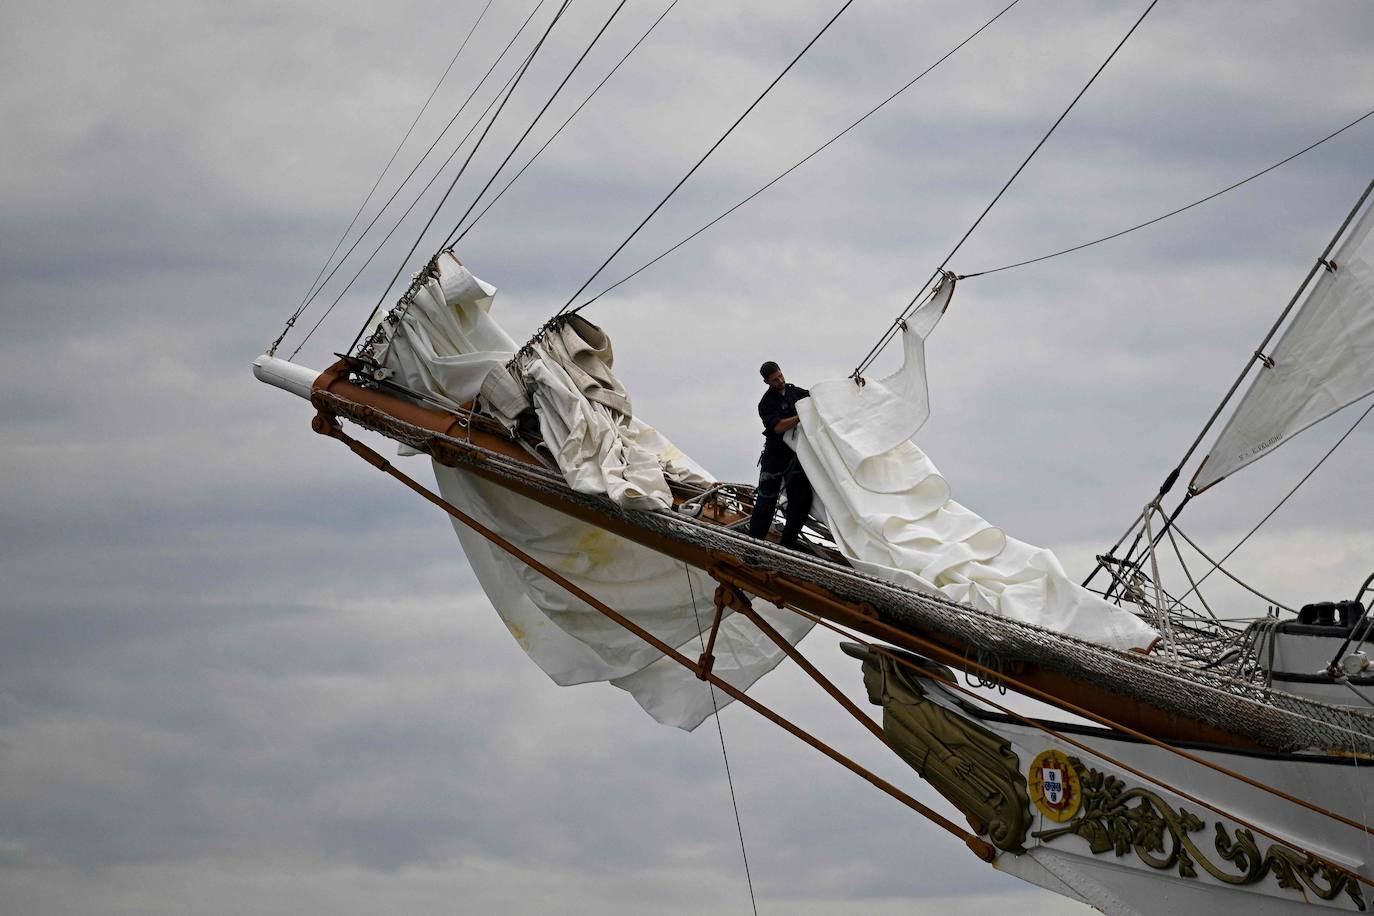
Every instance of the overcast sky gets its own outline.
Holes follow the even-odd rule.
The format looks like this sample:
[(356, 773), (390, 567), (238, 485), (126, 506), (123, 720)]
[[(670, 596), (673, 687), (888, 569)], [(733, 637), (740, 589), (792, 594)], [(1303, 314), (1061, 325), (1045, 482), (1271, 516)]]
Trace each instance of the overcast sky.
[[(473, 580), (445, 518), (310, 429), (308, 406), (252, 380), (248, 365), (278, 333), (482, 8), (483, 2), (8, 2), (0, 6), (0, 300), (5, 322), (0, 564), (0, 909), (7, 913), (749, 912), (738, 841), (714, 726), (688, 734), (654, 725), (625, 693), (601, 684), (559, 690), (519, 652)], [(1055, 548), (1075, 575), (1118, 535), (1176, 462), (1373, 173), (1374, 120), (1209, 205), (1091, 250), (963, 283), (928, 349), (934, 416), (919, 438), (963, 502), (1019, 538)], [(775, 358), (798, 383), (848, 374), (1138, 16), (1145, 3), (1025, 1), (878, 115), (726, 221), (587, 310), (610, 334), (637, 411), (725, 480), (753, 477), (759, 362)], [(1374, 8), (1362, 0), (1188, 4), (1162, 0), (950, 265), (971, 274), (1101, 236), (1194, 200), (1277, 161), (1374, 107)], [(521, 339), (559, 306), (838, 7), (838, 3), (683, 0), (462, 244), (464, 262), (501, 289), (494, 313)], [(1079, 913), (1080, 908), (988, 869), (958, 844), (743, 708), (722, 717), (761, 912)], [(801, 157), (950, 49), (1006, 3), (857, 1), (591, 289), (622, 277)], [(1235, 569), (1285, 604), (1349, 596), (1373, 564), (1371, 430), (1362, 427), (1235, 559)], [(404, 273), (430, 255), (615, 4), (574, 0)], [(1269, 509), (1354, 419), (1348, 411), (1201, 497), (1181, 522), (1208, 550), (1224, 551)], [(495, 0), (380, 189), (389, 196), (538, 0)], [(757, 694), (925, 800), (950, 809), (789, 669), (761, 681)], [(318, 368), (347, 346), (436, 204), (429, 195), (297, 357)], [(541, 143), (669, 2), (631, 0), (530, 139)], [(805, 644), (840, 685), (861, 698), (858, 669), (819, 633)], [(454, 126), (465, 131), (516, 65), (508, 56)], [(1233, 615), (1261, 615), (1264, 602), (1209, 588), (1209, 600)], [(311, 326), (356, 268), (346, 267), (300, 326)], [(555, 5), (548, 1), (512, 51), (525, 53)]]

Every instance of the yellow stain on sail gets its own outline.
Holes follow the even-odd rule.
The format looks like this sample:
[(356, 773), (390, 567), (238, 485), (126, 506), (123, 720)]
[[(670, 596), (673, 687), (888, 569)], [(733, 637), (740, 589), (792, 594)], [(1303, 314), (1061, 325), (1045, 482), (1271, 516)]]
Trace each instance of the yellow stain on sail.
[(522, 649), (527, 652), (531, 649), (526, 632), (521, 626), (512, 622), (505, 621), (507, 628)]
[(574, 565), (584, 568), (601, 566), (613, 562), (620, 547), (620, 538), (599, 528), (589, 527), (577, 538), (574, 557), (569, 558)]

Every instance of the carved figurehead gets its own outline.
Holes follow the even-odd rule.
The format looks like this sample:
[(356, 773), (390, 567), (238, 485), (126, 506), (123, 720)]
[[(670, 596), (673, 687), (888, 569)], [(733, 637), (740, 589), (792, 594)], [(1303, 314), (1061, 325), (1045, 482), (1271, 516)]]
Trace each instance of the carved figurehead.
[(863, 660), (864, 681), (871, 703), (883, 707), (883, 727), (890, 745), (915, 771), (976, 824), (997, 848), (1016, 853), (1024, 852), (1024, 843), (1032, 818), (1026, 782), (1019, 759), (1007, 741), (974, 722), (930, 701), (910, 669), (887, 656), (847, 642), (843, 647), (847, 654)]

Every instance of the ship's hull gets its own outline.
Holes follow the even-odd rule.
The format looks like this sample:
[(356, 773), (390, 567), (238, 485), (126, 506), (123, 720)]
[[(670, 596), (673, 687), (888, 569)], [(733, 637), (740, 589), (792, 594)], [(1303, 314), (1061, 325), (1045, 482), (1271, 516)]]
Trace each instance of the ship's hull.
[(884, 708), (884, 727), (895, 750), (1000, 847), (994, 867), (1052, 891), (1120, 916), (1166, 912), (1227, 914), (1290, 913), (1313, 906), (1358, 913), (1368, 907), (1368, 889), (1351, 874), (1366, 875), (1372, 838), (1357, 828), (1238, 779), (1237, 774), (1363, 824), (1367, 799), (1374, 795), (1374, 763), (1349, 756), (1288, 754), (1193, 745), (1183, 749), (1219, 767), (1213, 770), (1170, 751), (1105, 728), (1030, 720), (973, 706), (953, 687), (938, 666), (849, 646), (850, 653), (863, 657), (870, 700)]
[[(1348, 755), (1293, 753), (1293, 732), (1269, 736), (1255, 726), (1263, 707), (1244, 695), (1228, 696), (1218, 709), (1183, 695), (1174, 702), (1156, 701), (1129, 686), (1144, 668), (1136, 658), (1107, 656), (1113, 676), (1091, 679), (1018, 655), (1004, 632), (995, 639), (1006, 651), (997, 674), (1004, 685), (1111, 727), (1048, 726), (978, 710), (941, 682), (940, 664), (987, 676), (985, 645), (960, 640), (960, 629), (947, 623), (968, 610), (873, 582), (822, 560), (800, 562), (771, 546), (676, 513), (629, 513), (600, 498), (574, 492), (525, 448), (478, 417), (436, 410), (350, 380), (342, 362), (318, 377), (307, 394), (319, 412), (315, 429), (328, 434), (343, 418), (577, 518), (706, 570), (724, 582), (765, 600), (799, 609), (929, 660), (926, 675), (909, 667), (877, 680), (866, 670), (871, 699), (884, 707), (884, 731), (892, 747), (969, 818), (977, 833), (996, 847), (995, 868), (1110, 913), (1287, 913), (1309, 905), (1364, 912), (1367, 888), (1352, 876), (1366, 876), (1368, 834), (1323, 813), (1293, 804), (1227, 773), (1239, 774), (1361, 824), (1367, 821), (1364, 801), (1374, 790), (1374, 767), (1356, 733)], [(902, 724), (882, 691), (902, 679), (914, 685), (901, 705), (920, 709), (912, 723)], [(1211, 770), (1159, 746), (1165, 740), (1221, 767)], [(923, 736), (914, 748), (904, 745), (906, 733)]]

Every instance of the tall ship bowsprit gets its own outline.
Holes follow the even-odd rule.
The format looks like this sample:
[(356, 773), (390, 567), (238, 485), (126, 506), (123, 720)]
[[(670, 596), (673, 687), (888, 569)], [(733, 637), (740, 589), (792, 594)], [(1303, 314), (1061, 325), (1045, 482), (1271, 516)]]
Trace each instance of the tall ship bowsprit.
[[(1374, 393), (1374, 220), (1367, 186), (1180, 462), (1084, 582), (1073, 581), (1052, 552), (1013, 538), (952, 497), (949, 483), (915, 441), (930, 412), (924, 346), (968, 279), (948, 269), (955, 247), (852, 374), (811, 385), (783, 439), (816, 495), (797, 544), (780, 544), (786, 499), (765, 539), (748, 533), (758, 491), (753, 482), (721, 482), (639, 415), (615, 371), (612, 341), (577, 300), (628, 241), (523, 345), (497, 321), (496, 290), (461, 262), (459, 243), (474, 209), (511, 159), (508, 155), (393, 306), (375, 310), (345, 353), (322, 371), (276, 356), (281, 337), (253, 366), (257, 378), (311, 402), (313, 430), (340, 443), (448, 515), (481, 588), (529, 658), (560, 685), (605, 681), (627, 691), (656, 722), (692, 730), (733, 701), (749, 707), (951, 835), (994, 868), (1113, 914), (1156, 912), (1276, 914), (1312, 908), (1365, 912), (1374, 896), (1373, 838), (1364, 800), (1374, 794), (1374, 616), (1367, 614), (1374, 576), (1291, 611), (1256, 597), (1258, 612), (1243, 621), (1215, 617), (1202, 599), (1202, 580), (1223, 565), (1169, 584), (1159, 572), (1163, 552), (1176, 550), (1185, 506), (1304, 430)], [(749, 688), (780, 664), (793, 665), (949, 802), (938, 812), (754, 698)], [(433, 488), (350, 434), (350, 425), (374, 431), (433, 461)], [(835, 684), (808, 660), (803, 638), (835, 633), (853, 662), (852, 679)], [(488, 131), (569, 6), (562, 4), (493, 104)], [(1059, 708), (1072, 723), (1028, 716), (1002, 696), (1007, 690)], [(865, 375), (885, 346), (901, 348), (901, 368), (882, 379)], [(695, 165), (639, 224), (641, 229), (695, 172)]]

